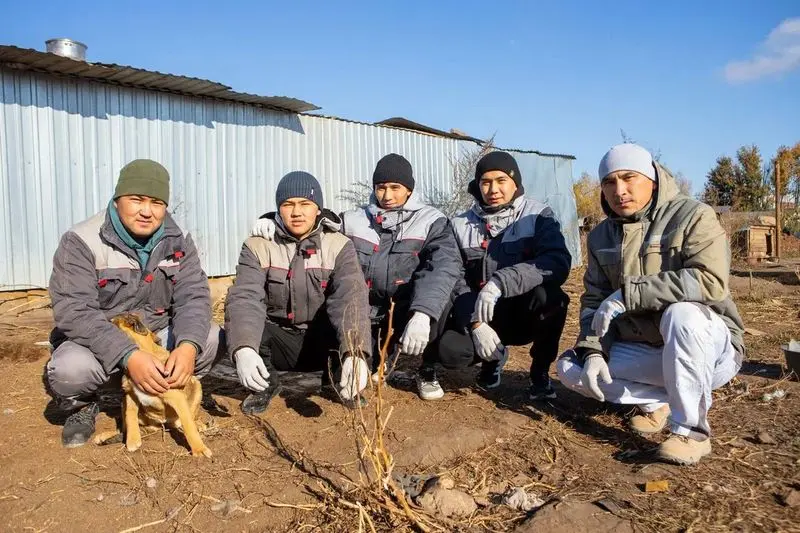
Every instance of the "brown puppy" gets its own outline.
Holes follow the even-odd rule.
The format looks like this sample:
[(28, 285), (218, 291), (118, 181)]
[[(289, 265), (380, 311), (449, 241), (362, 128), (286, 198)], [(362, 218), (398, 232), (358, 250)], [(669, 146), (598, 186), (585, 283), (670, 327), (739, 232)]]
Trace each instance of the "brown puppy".
[[(138, 450), (142, 443), (140, 425), (145, 429), (159, 430), (165, 424), (182, 430), (194, 456), (212, 457), (212, 452), (205, 445), (201, 439), (196, 421), (203, 391), (200, 383), (194, 375), (183, 389), (173, 388), (158, 396), (150, 395), (137, 388), (127, 375), (122, 376), (122, 388), (125, 394), (123, 398), (123, 423), (126, 449), (131, 452)], [(144, 326), (137, 315), (126, 313), (114, 317), (111, 321), (131, 338), (141, 350), (151, 354), (162, 363), (166, 363), (170, 353), (159, 344), (159, 338)], [(96, 436), (95, 444), (103, 444), (117, 436), (118, 432), (109, 432)]]

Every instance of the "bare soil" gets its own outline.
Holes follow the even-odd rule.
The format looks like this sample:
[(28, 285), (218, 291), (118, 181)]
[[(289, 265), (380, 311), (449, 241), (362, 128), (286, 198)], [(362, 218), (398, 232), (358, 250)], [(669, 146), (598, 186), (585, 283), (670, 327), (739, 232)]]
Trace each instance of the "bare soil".
[[(514, 349), (500, 388), (488, 393), (471, 388), (473, 372), (442, 375), (447, 395), (439, 402), (423, 402), (417, 398), (410, 373), (416, 362), (404, 362), (398, 379), (383, 391), (391, 413), (386, 432), (386, 447), (395, 457), (397, 474), (413, 475), (450, 474), (459, 489), (476, 497), (480, 507), (468, 520), (430, 519), (446, 531), (800, 531), (800, 508), (791, 492), (800, 488), (800, 385), (784, 375), (781, 344), (800, 335), (800, 287), (757, 279), (733, 278), (732, 289), (748, 328), (748, 361), (735, 381), (716, 392), (710, 420), (714, 431), (713, 454), (697, 466), (683, 468), (653, 462), (652, 450), (667, 435), (645, 438), (629, 433), (624, 422), (629, 410), (605, 406), (558, 387), (558, 400), (536, 406), (527, 401), (527, 346)], [(203, 437), (215, 455), (210, 460), (191, 458), (180, 433), (160, 432), (145, 438), (141, 451), (128, 454), (120, 444), (63, 449), (60, 444), (61, 422), (51, 409), (40, 378), (48, 356), (44, 343), (52, 317), (32, 299), (29, 313), (6, 303), (0, 310), (0, 502), (0, 530), (21, 532), (122, 531), (358, 531), (360, 519), (366, 532), (369, 524), (348, 502), (359, 501), (357, 436), (351, 411), (317, 394), (317, 377), (297, 377), (261, 418), (247, 418), (238, 410), (244, 391), (223, 375), (206, 383), (221, 408), (206, 415), (214, 425)], [(510, 486), (522, 486), (548, 503), (537, 512), (514, 511), (500, 502)], [(581, 271), (574, 272), (567, 287), (574, 301), (561, 347), (568, 348), (576, 337)], [(377, 530), (404, 530), (409, 522), (367, 507)], [(118, 410), (113, 389), (105, 399), (97, 430), (114, 429)], [(667, 492), (646, 493), (645, 482), (668, 480)], [(342, 488), (338, 497), (331, 498), (327, 478)], [(783, 390), (785, 397), (767, 401), (763, 394)]]

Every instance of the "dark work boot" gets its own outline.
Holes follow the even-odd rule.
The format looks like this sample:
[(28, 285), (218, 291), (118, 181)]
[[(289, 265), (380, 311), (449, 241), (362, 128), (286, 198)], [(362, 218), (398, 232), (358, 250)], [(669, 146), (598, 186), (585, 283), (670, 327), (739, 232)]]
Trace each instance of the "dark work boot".
[(270, 402), (274, 396), (276, 396), (280, 389), (279, 386), (270, 384), (270, 385), (266, 390), (259, 392), (254, 392), (248, 395), (241, 404), (241, 409), (244, 414), (249, 415), (257, 415), (265, 412)]
[(62, 445), (67, 448), (72, 448), (84, 445), (91, 437), (95, 431), (96, 416), (99, 414), (99, 408), (97, 402), (93, 402), (73, 413), (66, 419), (62, 432)]

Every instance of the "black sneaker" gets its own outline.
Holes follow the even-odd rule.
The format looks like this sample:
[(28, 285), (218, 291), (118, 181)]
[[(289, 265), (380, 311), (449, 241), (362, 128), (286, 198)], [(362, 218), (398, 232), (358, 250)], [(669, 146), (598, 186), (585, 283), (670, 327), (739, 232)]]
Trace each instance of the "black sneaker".
[(272, 386), (261, 392), (255, 392), (248, 395), (241, 404), (241, 409), (244, 414), (249, 415), (257, 415), (263, 413), (267, 408), (271, 400), (279, 391), (280, 387)]
[(67, 448), (74, 448), (84, 445), (91, 437), (95, 431), (95, 427), (96, 417), (99, 412), (99, 407), (97, 403), (93, 402), (70, 415), (65, 422), (62, 433), (62, 445)]
[(482, 362), (481, 369), (475, 384), (482, 389), (492, 389), (498, 387), (501, 382), (501, 376), (503, 368), (508, 360), (509, 354), (508, 348), (504, 348), (502, 356), (499, 361), (486, 361)]
[(545, 374), (531, 378), (531, 384), (529, 388), (529, 399), (532, 401), (539, 401), (556, 399), (556, 393), (552, 386), (550, 378), (545, 372)]

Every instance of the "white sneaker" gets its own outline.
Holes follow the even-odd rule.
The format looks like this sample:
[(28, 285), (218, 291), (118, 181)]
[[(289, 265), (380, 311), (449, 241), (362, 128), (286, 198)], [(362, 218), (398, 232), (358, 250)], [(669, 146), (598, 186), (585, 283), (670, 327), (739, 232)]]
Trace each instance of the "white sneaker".
[(424, 368), (419, 371), (416, 376), (416, 382), (420, 398), (424, 400), (434, 400), (441, 399), (444, 395), (444, 391), (437, 380), (435, 369)]

